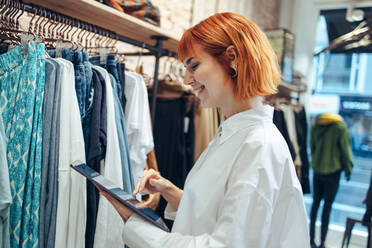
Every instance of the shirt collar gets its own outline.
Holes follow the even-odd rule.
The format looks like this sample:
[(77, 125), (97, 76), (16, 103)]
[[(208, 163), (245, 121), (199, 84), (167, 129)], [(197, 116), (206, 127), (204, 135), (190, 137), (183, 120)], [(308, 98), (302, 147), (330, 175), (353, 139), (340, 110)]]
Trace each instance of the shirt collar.
[(217, 135), (219, 136), (219, 143), (221, 144), (223, 143), (238, 131), (244, 128), (254, 125), (258, 123), (267, 122), (272, 122), (273, 116), (274, 108), (268, 105), (264, 105), (259, 107), (258, 107), (238, 113), (230, 117), (224, 121), (222, 123), (218, 129)]

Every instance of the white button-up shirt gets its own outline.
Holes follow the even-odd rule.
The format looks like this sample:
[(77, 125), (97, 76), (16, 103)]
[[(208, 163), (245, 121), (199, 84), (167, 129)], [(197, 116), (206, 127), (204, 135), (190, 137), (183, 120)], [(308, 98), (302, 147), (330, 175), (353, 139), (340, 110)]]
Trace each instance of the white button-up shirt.
[[(307, 220), (301, 187), (296, 175), (289, 150), (284, 139), (272, 121), (273, 108), (266, 105), (236, 114), (222, 123), (215, 138), (211, 142), (188, 175), (185, 185), (183, 194), (171, 233), (164, 232), (143, 220), (138, 215), (133, 215), (125, 225), (123, 236), (126, 242), (131, 248), (148, 247), (170, 248), (179, 247), (196, 248), (207, 247), (230, 248), (234, 247), (255, 248), (306, 248), (310, 246)], [(168, 205), (165, 213), (171, 218), (171, 210)]]
[(85, 243), (86, 215), (86, 179), (69, 166), (74, 163), (85, 163), (85, 149), (79, 107), (74, 84), (75, 80), (73, 64), (69, 61), (59, 58), (54, 60), (61, 65), (61, 90), (59, 142), (58, 189), (58, 204), (56, 222), (57, 222), (56, 229), (55, 248), (65, 248), (84, 247)]
[[(106, 100), (107, 110), (107, 144), (104, 165), (101, 164), (101, 174), (119, 187), (123, 189), (122, 164), (120, 154), (120, 150), (118, 138), (116, 122), (115, 123), (114, 101), (114, 97), (109, 74), (106, 70), (98, 66), (93, 66), (103, 77), (105, 81)], [(100, 196), (97, 215), (94, 243), (94, 248), (109, 247), (118, 247), (123, 248), (124, 246), (121, 236), (124, 225), (119, 215), (113, 207), (104, 196)]]

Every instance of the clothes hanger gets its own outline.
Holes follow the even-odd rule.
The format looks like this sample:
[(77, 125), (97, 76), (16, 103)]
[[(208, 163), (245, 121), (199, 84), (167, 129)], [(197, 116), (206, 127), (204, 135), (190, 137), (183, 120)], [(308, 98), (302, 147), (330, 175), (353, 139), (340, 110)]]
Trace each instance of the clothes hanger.
[(137, 73), (142, 75), (144, 74), (143, 69), (143, 63), (142, 65), (141, 61), (143, 50), (145, 47), (145, 43), (142, 43), (142, 47), (141, 47), (139, 56), (138, 56), (136, 65), (135, 70)]
[[(372, 32), (371, 25), (372, 27), (372, 18), (369, 18), (369, 19), (362, 22), (353, 30), (352, 31), (341, 36), (331, 41), (329, 45), (321, 50), (321, 51), (314, 54), (314, 56), (318, 56), (318, 55), (327, 51), (331, 51), (339, 47), (346, 46), (348, 46), (347, 50), (348, 49), (356, 48), (363, 45), (367, 44), (366, 39), (370, 39), (370, 35)], [(350, 45), (354, 43), (356, 44), (352, 45)], [(361, 40), (364, 38), (362, 42)], [(357, 42), (361, 41), (360, 43)]]
[(7, 1), (2, 1), (3, 7), (0, 12), (1, 19), (0, 35), (0, 39), (2, 43), (7, 43), (12, 46), (13, 45), (17, 45), (22, 44), (23, 48), (24, 52), (28, 41), (35, 38), (35, 36), (30, 34), (29, 32), (21, 30), (19, 27), (19, 18), (23, 15), (25, 6), (23, 9), (19, 2)]

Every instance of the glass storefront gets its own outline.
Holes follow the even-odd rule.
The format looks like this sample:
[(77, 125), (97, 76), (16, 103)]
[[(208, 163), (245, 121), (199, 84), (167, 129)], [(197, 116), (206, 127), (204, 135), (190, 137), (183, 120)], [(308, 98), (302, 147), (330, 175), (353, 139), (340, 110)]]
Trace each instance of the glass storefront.
[[(343, 118), (348, 127), (352, 146), (354, 161), (354, 166), (350, 181), (346, 181), (344, 175), (342, 176), (338, 193), (332, 209), (330, 224), (333, 229), (341, 229), (345, 227), (347, 217), (361, 219), (365, 211), (365, 205), (362, 203), (365, 198), (369, 185), (372, 166), (372, 70), (367, 68), (372, 68), (372, 54), (366, 53), (331, 53), (327, 52), (314, 57), (314, 69), (313, 96), (308, 111), (310, 114), (310, 121), (321, 112), (331, 112), (340, 114)], [(322, 14), (319, 19), (317, 33), (315, 51), (325, 47), (329, 44), (328, 40), (326, 19)], [(312, 194), (305, 196), (306, 207), (309, 215), (312, 202)], [(357, 225), (353, 228), (367, 236), (365, 227)], [(318, 220), (320, 221), (322, 212), (318, 212)]]
[(340, 110), (340, 114), (344, 119), (349, 129), (352, 145), (353, 153), (356, 155), (361, 157), (372, 158), (372, 97), (354, 96), (341, 96)]

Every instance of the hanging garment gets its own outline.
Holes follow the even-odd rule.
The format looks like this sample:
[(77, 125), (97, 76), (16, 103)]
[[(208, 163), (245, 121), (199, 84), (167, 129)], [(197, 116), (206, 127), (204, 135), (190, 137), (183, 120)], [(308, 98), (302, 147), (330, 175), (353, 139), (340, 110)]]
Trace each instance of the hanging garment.
[(85, 243), (84, 237), (86, 224), (86, 179), (70, 168), (70, 164), (85, 163), (85, 152), (83, 135), (80, 117), (80, 113), (75, 90), (74, 71), (73, 64), (65, 59), (59, 58), (55, 60), (61, 65), (62, 73), (61, 88), (60, 123), (60, 131), (58, 181), (58, 197), (57, 220), (55, 248), (64, 247), (84, 247)]
[(182, 197), (178, 208), (177, 215), (169, 205), (167, 211), (169, 217), (176, 214), (175, 222), (171, 233), (165, 232), (145, 221), (135, 214), (126, 222), (123, 235), (129, 239), (125, 240), (130, 247), (163, 247), (244, 247), (267, 248), (290, 248), (309, 247), (309, 238), (307, 218), (302, 193), (287, 146), (282, 136), (272, 122), (273, 108), (269, 106), (261, 106), (232, 116), (222, 123), (216, 136), (204, 152), (188, 175)]
[[(92, 110), (83, 118), (84, 130), (84, 134), (86, 134), (86, 138), (89, 142), (89, 146), (87, 156), (87, 165), (96, 171), (100, 171), (101, 165), (101, 161), (106, 157), (107, 137), (107, 116), (106, 91), (105, 80), (101, 74), (97, 70), (93, 69), (93, 82), (94, 94), (92, 102)], [(87, 183), (87, 221), (85, 237), (86, 237), (86, 248), (93, 248), (99, 201), (99, 193), (95, 186), (89, 181)]]
[(87, 95), (86, 97), (87, 91), (87, 80), (86, 71), (83, 59), (83, 55), (81, 51), (74, 51), (73, 55), (73, 59), (75, 78), (75, 87), (80, 113), (80, 115), (83, 117), (86, 107), (85, 108), (86, 101)]
[(5, 139), (6, 139), (3, 126), (2, 118), (0, 113), (0, 247), (5, 248), (10, 248), (10, 239), (9, 228), (10, 230), (9, 221), (9, 208), (12, 201), (10, 190), (9, 173), (7, 160), (6, 155), (7, 148)]
[(117, 68), (122, 91), (122, 106), (124, 112), (125, 110), (126, 104), (125, 87), (125, 64), (123, 63), (117, 63)]
[(273, 122), (281, 133), (285, 140), (288, 146), (291, 156), (294, 162), (296, 155), (296, 154), (291, 141), (289, 137), (286, 121), (285, 120), (283, 111), (275, 109), (274, 111), (273, 118)]
[(0, 55), (1, 55), (8, 52), (9, 46), (8, 44), (0, 44)]
[(39, 247), (53, 247), (55, 243), (58, 195), (58, 176), (59, 154), (59, 135), (60, 113), (61, 85), (62, 71), (58, 62), (54, 61), (54, 59), (46, 59), (45, 66), (46, 75), (44, 95), (43, 112), (43, 138), (42, 142), (43, 146), (43, 162), (41, 176), (40, 218), (39, 225)]
[(294, 113), (295, 115), (296, 129), (297, 137), (299, 148), (299, 153), (301, 160), (302, 165), (301, 168), (301, 178), (300, 182), (302, 187), (302, 190), (304, 194), (310, 193), (309, 172), (309, 163), (307, 149), (307, 119), (305, 109), (302, 107), (298, 109), (295, 109)]
[(63, 58), (69, 61), (71, 61), (72, 57), (71, 55), (72, 51), (68, 50), (70, 49), (64, 48), (61, 50), (59, 50), (60, 54), (57, 53), (56, 49), (51, 49), (46, 52), (48, 53), (50, 57), (55, 58)]
[[(90, 143), (91, 145), (90, 138), (90, 132), (91, 126), (92, 114), (94, 110), (94, 80), (99, 80), (98, 75), (94, 76), (94, 71), (93, 73), (92, 65), (89, 61), (88, 58), (88, 54), (85, 52), (83, 52), (83, 56), (85, 72), (87, 85), (86, 86), (86, 99), (85, 108), (84, 112), (82, 116), (82, 123), (84, 139), (86, 145), (85, 147), (87, 156), (87, 160), (88, 160), (89, 154), (88, 155), (89, 149), (88, 151)], [(93, 145), (98, 145), (99, 143), (98, 142)], [(98, 121), (101, 118), (97, 118)], [(101, 121), (97, 122), (101, 124)], [(89, 185), (89, 182), (87, 182), (87, 185)], [(103, 149), (105, 150), (106, 145)]]
[[(106, 70), (98, 66), (93, 66), (93, 68), (99, 72), (103, 76), (105, 83), (105, 87), (107, 95), (106, 101), (107, 107), (107, 145), (105, 159), (100, 171), (102, 175), (111, 181), (120, 188), (123, 188), (123, 175), (122, 170), (119, 144), (115, 119), (114, 104), (113, 90), (111, 86), (110, 76)], [(94, 247), (100, 248), (103, 247), (123, 247), (124, 243), (122, 239), (123, 221), (112, 205), (104, 197), (100, 197), (97, 218), (94, 242)]]
[[(159, 98), (157, 99), (155, 124), (154, 127), (154, 132), (155, 150), (160, 174), (169, 180), (178, 187), (182, 189), (184, 185), (187, 175), (193, 166), (194, 134), (193, 109), (192, 105), (187, 109), (186, 107), (188, 99), (187, 97), (181, 97), (181, 98), (166, 100)], [(164, 211), (167, 203), (165, 199), (161, 197), (157, 211), (160, 216), (164, 217)], [(172, 222), (168, 220), (165, 220), (166, 224), (171, 228)]]
[(125, 114), (125, 119), (126, 123), (131, 162), (134, 184), (136, 184), (138, 180), (142, 175), (146, 163), (147, 155), (154, 147), (154, 145), (150, 118), (148, 98), (147, 90), (143, 79), (138, 73), (126, 72), (125, 77), (126, 84), (125, 91), (125, 95), (127, 100)]
[[(154, 194), (150, 194), (146, 196), (146, 195), (141, 197), (143, 201), (143, 204), (155, 211), (157, 208), (159, 204), (160, 198), (160, 193), (156, 193)], [(158, 169), (156, 157), (154, 148), (148, 155), (148, 160), (147, 158), (145, 169), (147, 170), (152, 169), (156, 171), (160, 171)]]
[(281, 104), (279, 108), (283, 111), (285, 120), (287, 127), (288, 133), (291, 143), (292, 143), (295, 154), (294, 162), (295, 166), (300, 167), (302, 166), (302, 164), (299, 152), (299, 148), (296, 130), (295, 116), (294, 115), (293, 107), (289, 105), (285, 104)]
[(10, 247), (33, 247), (38, 245), (39, 219), (40, 187), (40, 178), (42, 162), (42, 113), (43, 95), (45, 80), (45, 49), (43, 44), (36, 45), (33, 41), (30, 41), (24, 50), (21, 45), (0, 56), (0, 112), (2, 115), (6, 139), (7, 151), (7, 160), (9, 168), (9, 176), (13, 201), (10, 208)]
[[(155, 211), (157, 209), (160, 199), (160, 193), (154, 193), (156, 194), (151, 194), (143, 196), (141, 196), (141, 199), (145, 205)], [(156, 158), (155, 150), (153, 149), (147, 154), (147, 158), (145, 166), (145, 170), (154, 169), (152, 170), (159, 171)], [(152, 125), (151, 118), (151, 116), (149, 116), (151, 125)], [(150, 106), (148, 106), (148, 107), (150, 111)]]
[[(86, 82), (85, 91), (86, 89), (85, 96), (85, 108), (83, 114), (82, 113), (83, 118), (87, 115), (91, 108), (93, 99), (93, 95), (92, 86), (93, 82), (92, 80), (93, 76), (92, 65), (89, 61), (89, 57), (87, 52), (83, 51), (82, 53), (83, 57), (84, 73), (85, 71)], [(85, 143), (88, 144), (88, 143), (89, 142)]]
[(117, 128), (119, 146), (122, 164), (123, 182), (123, 188), (127, 193), (132, 194), (134, 189), (134, 185), (131, 167), (130, 162), (130, 155), (125, 123), (123, 110), (122, 109), (121, 102), (117, 94), (117, 90), (115, 81), (114, 77), (110, 74), (111, 84), (113, 91), (114, 102), (115, 114), (115, 120)]
[(106, 58), (100, 57), (102, 56), (97, 56), (89, 58), (89, 61), (94, 65), (98, 65), (103, 68), (107, 70), (107, 72), (111, 74), (115, 79), (114, 81), (116, 85), (116, 89), (117, 95), (121, 102), (122, 102), (122, 97), (123, 93), (120, 81), (119, 74), (117, 66), (117, 63), (114, 55), (109, 54)]
[(197, 104), (195, 113), (194, 124), (196, 128), (195, 131), (195, 142), (194, 161), (196, 162), (201, 154), (206, 148), (215, 135), (217, 131), (218, 127), (218, 114), (216, 108), (204, 108)]

